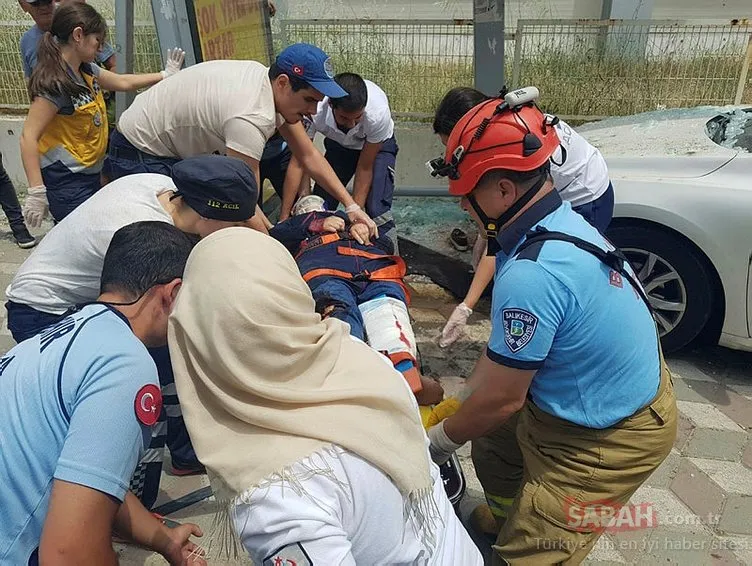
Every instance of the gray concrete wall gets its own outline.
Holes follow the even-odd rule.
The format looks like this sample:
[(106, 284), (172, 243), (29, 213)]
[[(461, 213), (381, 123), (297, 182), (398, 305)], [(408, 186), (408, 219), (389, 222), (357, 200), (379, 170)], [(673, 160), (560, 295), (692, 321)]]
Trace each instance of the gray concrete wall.
[[(401, 187), (408, 186), (413, 187), (417, 186), (438, 187), (445, 186), (445, 182), (431, 178), (425, 166), (425, 162), (443, 153), (443, 147), (433, 132), (429, 123), (407, 123), (397, 122), (396, 135), (400, 150), (398, 155), (397, 168), (397, 185)], [(24, 121), (23, 117), (0, 116), (0, 151), (2, 155), (4, 165), (17, 189), (24, 189), (28, 186), (20, 156), (19, 141)], [(323, 150), (321, 136), (317, 136), (317, 145)]]
[(0, 152), (2, 155), (3, 164), (10, 177), (17, 189), (26, 188), (28, 185), (21, 161), (19, 143), (24, 121), (23, 117), (14, 117), (0, 115)]
[(444, 146), (440, 143), (438, 136), (434, 135), (430, 123), (398, 123), (396, 130), (397, 141), (400, 149), (397, 161), (397, 187), (446, 187), (446, 180), (432, 178), (428, 173), (425, 163), (429, 160), (444, 154)]

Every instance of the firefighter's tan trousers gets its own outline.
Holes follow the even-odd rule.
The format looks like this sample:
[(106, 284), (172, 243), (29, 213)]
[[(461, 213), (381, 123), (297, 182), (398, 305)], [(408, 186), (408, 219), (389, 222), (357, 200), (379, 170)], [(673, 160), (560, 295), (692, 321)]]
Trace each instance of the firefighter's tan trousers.
[(602, 533), (602, 529), (582, 528), (572, 510), (601, 502), (617, 506), (626, 504), (631, 496), (669, 454), (676, 436), (677, 417), (675, 397), (668, 369), (662, 359), (661, 381), (657, 394), (649, 405), (608, 429), (590, 429), (555, 417), (542, 411), (529, 401), (521, 411), (496, 431), (472, 443), (472, 458), (489, 505), (501, 528), (494, 549), (494, 566), (506, 563), (515, 565), (578, 564), (586, 557)]

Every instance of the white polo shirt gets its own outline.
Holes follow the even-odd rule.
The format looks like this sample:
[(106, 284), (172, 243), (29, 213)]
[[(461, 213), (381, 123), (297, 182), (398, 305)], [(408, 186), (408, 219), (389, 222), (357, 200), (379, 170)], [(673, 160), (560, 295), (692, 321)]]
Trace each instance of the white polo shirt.
[[(609, 185), (609, 176), (606, 162), (599, 150), (592, 145), (564, 121), (559, 121), (555, 128), (561, 144), (552, 155), (551, 174), (554, 186), (562, 198), (575, 207), (594, 201), (605, 193)], [(563, 156), (561, 147), (565, 148), (566, 158), (562, 164)]]
[(387, 96), (382, 89), (369, 80), (365, 80), (367, 91), (367, 102), (361, 121), (353, 128), (346, 133), (338, 128), (327, 96), (319, 103), (317, 112), (310, 122), (305, 123), (309, 135), (312, 139), (317, 132), (347, 148), (361, 151), (365, 142), (372, 143), (381, 143), (391, 138), (394, 132), (394, 126)]

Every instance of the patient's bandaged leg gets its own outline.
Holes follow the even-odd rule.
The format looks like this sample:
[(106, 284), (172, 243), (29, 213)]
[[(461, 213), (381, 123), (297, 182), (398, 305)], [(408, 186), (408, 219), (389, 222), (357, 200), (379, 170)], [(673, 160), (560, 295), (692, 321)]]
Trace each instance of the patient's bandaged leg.
[(420, 376), (417, 366), (417, 349), (415, 337), (410, 321), (407, 307), (403, 301), (388, 296), (380, 296), (359, 305), (368, 344), (376, 350), (384, 353), (390, 358), (396, 369), (404, 375), (414, 393), (419, 392), (422, 388)]

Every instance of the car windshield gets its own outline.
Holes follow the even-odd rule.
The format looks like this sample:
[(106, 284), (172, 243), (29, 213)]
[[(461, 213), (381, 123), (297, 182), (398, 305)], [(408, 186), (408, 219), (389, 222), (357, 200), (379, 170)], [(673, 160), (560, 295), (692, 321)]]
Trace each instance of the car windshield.
[(723, 147), (731, 149), (740, 150), (752, 153), (752, 108), (745, 108), (717, 115), (707, 122), (706, 127), (707, 134), (713, 142)]

